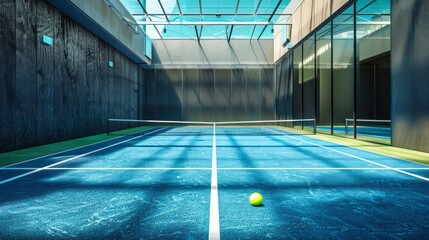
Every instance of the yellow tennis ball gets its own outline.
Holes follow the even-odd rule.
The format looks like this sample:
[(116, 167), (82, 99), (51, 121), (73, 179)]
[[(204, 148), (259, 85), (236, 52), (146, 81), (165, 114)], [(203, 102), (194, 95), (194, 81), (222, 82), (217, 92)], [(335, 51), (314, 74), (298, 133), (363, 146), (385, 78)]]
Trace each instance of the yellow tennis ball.
[(250, 204), (254, 206), (259, 206), (261, 205), (263, 200), (263, 196), (259, 193), (257, 192), (255, 192), (250, 195), (249, 200)]

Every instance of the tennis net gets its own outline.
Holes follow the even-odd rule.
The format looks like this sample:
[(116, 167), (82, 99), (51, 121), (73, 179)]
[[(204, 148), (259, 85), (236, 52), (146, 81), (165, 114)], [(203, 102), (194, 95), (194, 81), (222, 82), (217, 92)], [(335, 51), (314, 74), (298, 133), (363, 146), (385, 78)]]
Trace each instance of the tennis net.
[(216, 128), (216, 134), (235, 135), (271, 135), (294, 134), (316, 134), (316, 123), (315, 119), (272, 120), (252, 121), (207, 122), (189, 121), (146, 120), (124, 119), (108, 119), (108, 127), (107, 134), (116, 135), (135, 135), (144, 134), (151, 129), (156, 128), (163, 129), (156, 133), (158, 134), (169, 135), (198, 135), (213, 134), (213, 128)]

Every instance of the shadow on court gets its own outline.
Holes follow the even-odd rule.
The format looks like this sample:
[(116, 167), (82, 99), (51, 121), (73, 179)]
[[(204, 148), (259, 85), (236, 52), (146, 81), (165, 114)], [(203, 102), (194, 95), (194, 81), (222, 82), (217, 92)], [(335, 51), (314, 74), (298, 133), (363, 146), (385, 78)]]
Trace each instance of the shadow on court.
[[(45, 238), (115, 238), (174, 239), (178, 238), (195, 239), (207, 238), (208, 232), (208, 219), (210, 188), (210, 176), (209, 171), (196, 172), (188, 171), (138, 171), (134, 170), (124, 171), (90, 171), (78, 170), (51, 170), (41, 171), (14, 181), (0, 185), (0, 219), (4, 227), (0, 234), (0, 238), (29, 238), (34, 237)], [(175, 157), (170, 159), (168, 166), (161, 167), (180, 168), (188, 166), (185, 160), (190, 151), (197, 151), (197, 148), (183, 148), (181, 152), (175, 152)], [(96, 159), (100, 156), (121, 151), (115, 147), (90, 155)], [(171, 149), (162, 147), (151, 153), (155, 162), (156, 157)], [(82, 167), (87, 161), (73, 162), (67, 167)], [(211, 154), (206, 157), (200, 155), (200, 160), (211, 162)], [(189, 140), (188, 144), (196, 144), (201, 136)], [(140, 166), (138, 162), (127, 166), (131, 168)], [(156, 136), (148, 136), (153, 141), (157, 141)], [(211, 143), (212, 137), (204, 137)]]

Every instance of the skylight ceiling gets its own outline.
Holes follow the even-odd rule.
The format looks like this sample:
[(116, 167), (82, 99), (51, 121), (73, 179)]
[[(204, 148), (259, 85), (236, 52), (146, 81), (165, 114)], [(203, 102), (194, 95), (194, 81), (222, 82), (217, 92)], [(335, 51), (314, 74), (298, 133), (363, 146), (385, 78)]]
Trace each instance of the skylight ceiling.
[(123, 5), (147, 34), (152, 39), (222, 39), (226, 40), (237, 39), (273, 39), (274, 35), (272, 29), (274, 25), (282, 25), (289, 24), (290, 17), (292, 13), (303, 0), (119, 0)]

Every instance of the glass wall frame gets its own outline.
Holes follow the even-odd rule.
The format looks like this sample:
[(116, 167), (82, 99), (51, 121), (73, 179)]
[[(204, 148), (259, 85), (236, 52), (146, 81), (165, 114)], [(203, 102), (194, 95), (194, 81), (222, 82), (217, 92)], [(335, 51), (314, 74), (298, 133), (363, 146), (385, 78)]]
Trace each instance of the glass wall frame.
[[(358, 121), (364, 119), (389, 121), (384, 125), (382, 143), (390, 144), (390, 6), (390, 0), (356, 0), (346, 4), (336, 13), (318, 27), (292, 49), (293, 63), (293, 118), (315, 118), (317, 123), (317, 131), (321, 133), (327, 133), (339, 136), (369, 140)], [(375, 59), (378, 63), (371, 63), (371, 69), (368, 69), (368, 61)], [(365, 81), (370, 81), (371, 87), (365, 86)], [(377, 127), (384, 124), (376, 123)], [(366, 93), (369, 88), (371, 94)]]

